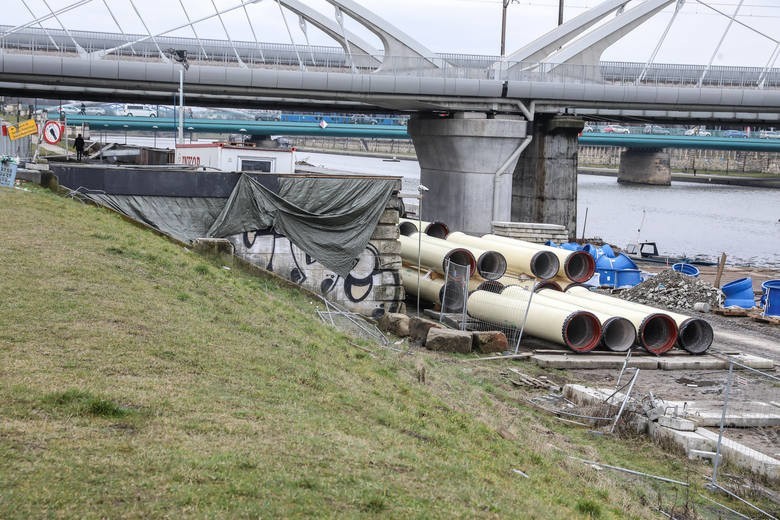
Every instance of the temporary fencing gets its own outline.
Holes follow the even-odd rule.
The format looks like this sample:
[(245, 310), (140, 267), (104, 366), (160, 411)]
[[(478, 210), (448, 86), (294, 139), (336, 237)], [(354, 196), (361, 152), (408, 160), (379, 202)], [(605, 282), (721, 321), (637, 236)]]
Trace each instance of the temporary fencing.
[(780, 377), (765, 370), (759, 370), (740, 363), (729, 357), (729, 368), (722, 382), (722, 406), (717, 432), (698, 427), (697, 432), (709, 437), (714, 444), (713, 469), (709, 487), (727, 494), (752, 508), (756, 513), (768, 518), (777, 517), (755, 504), (766, 490), (776, 489), (780, 479), (780, 454), (777, 450), (777, 429), (780, 425)]

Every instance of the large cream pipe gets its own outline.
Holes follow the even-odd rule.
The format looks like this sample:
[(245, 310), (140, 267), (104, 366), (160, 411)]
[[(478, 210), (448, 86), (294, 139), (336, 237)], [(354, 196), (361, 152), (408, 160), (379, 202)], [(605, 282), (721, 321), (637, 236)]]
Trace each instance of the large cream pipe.
[[(554, 280), (526, 279), (519, 279), (505, 276), (495, 281), (500, 283), (504, 286), (518, 286), (527, 289), (537, 291), (541, 289), (550, 289), (558, 291), (563, 291), (563, 290), (560, 284)], [(573, 282), (569, 281), (567, 282), (571, 283)]]
[(475, 276), (470, 278), (468, 282), (468, 287), (469, 293), (473, 292), (477, 290), (484, 290), (498, 294), (504, 289), (504, 285), (498, 281), (494, 280), (485, 280), (479, 276)]
[[(612, 313), (602, 312), (596, 309), (585, 308), (572, 302), (568, 302), (558, 298), (548, 296), (548, 294), (560, 295), (564, 293), (549, 289), (542, 289), (537, 291), (532, 300), (532, 305), (538, 303), (555, 307), (572, 312), (579, 310), (586, 310), (592, 312), (600, 321), (602, 328), (601, 342), (608, 350), (619, 352), (627, 351), (635, 344), (637, 337), (636, 327), (626, 318)], [(518, 297), (527, 302), (528, 289), (517, 286), (507, 286), (500, 294), (511, 297)]]
[(412, 219), (401, 218), (399, 221), (399, 230), (402, 235), (410, 236), (419, 231), (418, 227), (426, 234), (434, 237), (443, 239), (446, 238), (449, 233), (449, 228), (443, 222), (435, 222), (419, 221)]
[(480, 238), (460, 232), (452, 232), (447, 237), (446, 241), (465, 246), (497, 251), (504, 255), (507, 263), (507, 270), (514, 274), (525, 274), (544, 279), (553, 278), (559, 270), (560, 265), (557, 256), (551, 253), (526, 248), (516, 247), (501, 243), (491, 243)]
[(608, 302), (612, 305), (641, 312), (651, 312), (665, 314), (673, 320), (678, 329), (677, 342), (680, 347), (693, 354), (701, 354), (707, 351), (713, 342), (714, 334), (711, 325), (705, 320), (680, 314), (646, 305), (588, 291), (583, 292), (583, 288), (579, 288), (577, 292), (569, 290), (572, 294), (584, 295), (592, 299)]
[[(494, 280), (500, 278), (505, 274), (507, 267), (507, 261), (502, 253), (495, 251), (488, 251), (472, 246), (464, 246), (476, 259), (476, 268), (477, 272), (483, 279), (490, 280)], [(422, 241), (431, 244), (438, 245), (444, 248), (452, 248), (454, 243), (424, 234), (421, 237)], [(416, 233), (409, 238), (416, 239)]]
[(662, 354), (673, 348), (678, 336), (678, 330), (676, 322), (667, 314), (652, 307), (636, 308), (620, 305), (623, 300), (595, 293), (582, 286), (572, 286), (562, 295), (567, 296), (587, 308), (598, 308), (606, 312), (611, 312), (628, 318), (637, 327), (639, 343), (648, 351), (657, 355)]
[[(452, 281), (445, 283), (444, 279), (431, 279), (426, 272), (422, 272), (418, 273), (417, 269), (407, 267), (403, 266), (400, 271), (403, 285), (408, 295), (416, 295), (419, 287), (419, 293), (421, 298), (426, 301), (441, 305), (443, 312), (449, 310), (462, 312), (464, 301), (465, 303), (465, 292), (462, 284)], [(445, 299), (447, 303), (446, 310), (442, 304)]]
[(591, 255), (584, 251), (572, 251), (530, 242), (523, 241), (516, 239), (492, 234), (482, 235), (482, 238), (494, 244), (497, 242), (538, 251), (547, 251), (555, 254), (559, 261), (559, 265), (558, 276), (567, 278), (573, 281), (582, 283), (587, 281), (592, 277), (595, 272), (595, 261)]
[(473, 293), (469, 296), (467, 303), (468, 314), (474, 318), (497, 325), (521, 329), (529, 335), (563, 345), (576, 352), (583, 353), (592, 350), (599, 342), (601, 334), (601, 326), (595, 315), (586, 311), (569, 312), (556, 307), (533, 303), (528, 307), (528, 301), (480, 290)]
[(443, 274), (447, 274), (447, 261), (464, 266), (468, 266), (470, 270), (469, 273), (473, 273), (476, 268), (476, 261), (474, 257), (467, 249), (458, 247), (445, 248), (441, 246), (428, 243), (421, 240), (418, 243), (418, 236), (416, 233), (413, 238), (402, 235), (398, 236), (401, 244), (401, 256), (404, 261), (408, 263), (416, 266), (418, 262), (418, 253), (421, 266), (427, 267)]

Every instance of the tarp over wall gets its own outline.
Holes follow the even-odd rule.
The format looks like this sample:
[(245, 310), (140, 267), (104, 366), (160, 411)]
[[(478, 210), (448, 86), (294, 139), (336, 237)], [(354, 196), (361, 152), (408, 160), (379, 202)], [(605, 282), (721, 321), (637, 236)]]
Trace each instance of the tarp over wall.
[(283, 235), (314, 259), (340, 276), (346, 277), (354, 266), (358, 256), (366, 247), (396, 184), (393, 179), (343, 178), (290, 178), (280, 179), (280, 194), (275, 194), (247, 175), (242, 175), (222, 211), (206, 234), (210, 237), (224, 237), (248, 231), (271, 228)]
[(342, 277), (347, 277), (361, 252), (365, 249), (397, 183), (396, 179), (352, 177), (299, 177), (279, 178), (279, 194), (276, 193), (248, 175), (241, 175), (228, 198), (210, 197), (177, 197), (122, 195), (89, 192), (81, 194), (132, 218), (145, 223), (179, 240), (188, 242), (201, 237), (225, 237), (245, 232), (272, 228), (276, 232), (285, 236), (313, 259)]

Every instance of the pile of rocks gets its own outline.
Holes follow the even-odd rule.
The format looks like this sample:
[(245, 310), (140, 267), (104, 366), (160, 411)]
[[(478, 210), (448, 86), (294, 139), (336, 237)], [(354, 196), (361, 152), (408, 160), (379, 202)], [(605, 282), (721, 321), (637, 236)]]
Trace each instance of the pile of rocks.
[(717, 308), (722, 300), (722, 294), (719, 289), (696, 278), (683, 274), (669, 268), (635, 286), (616, 295), (627, 300), (648, 305), (680, 309), (694, 309), (694, 304), (699, 302), (709, 304), (710, 308)]

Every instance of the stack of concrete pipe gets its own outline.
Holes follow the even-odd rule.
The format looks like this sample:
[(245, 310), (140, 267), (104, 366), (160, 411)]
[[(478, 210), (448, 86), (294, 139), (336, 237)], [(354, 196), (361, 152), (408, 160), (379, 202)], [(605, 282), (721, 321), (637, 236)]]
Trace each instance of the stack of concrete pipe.
[[(600, 344), (612, 351), (625, 352), (636, 343), (652, 354), (661, 355), (677, 345), (694, 355), (707, 352), (713, 340), (712, 327), (704, 320), (592, 292), (579, 284), (590, 279), (595, 271), (595, 264), (591, 255), (583, 251), (569, 251), (495, 235), (472, 236), (457, 232), (449, 234), (445, 224), (403, 220), (406, 225), (401, 237), (401, 254), (405, 264), (417, 266), (418, 258), (423, 272), (406, 266), (401, 272), (408, 293), (417, 293), (418, 287), (422, 298), (441, 305), (444, 293), (450, 294), (457, 303), (468, 297), (467, 310), (472, 317), (496, 325), (523, 328), (525, 333), (563, 345), (578, 353), (588, 352)], [(475, 275), (468, 281), (468, 296), (460, 283), (447, 283), (429, 271), (445, 274), (447, 261), (468, 266)], [(537, 278), (525, 281), (503, 274), (502, 266), (513, 276), (527, 275)], [(427, 233), (418, 236), (420, 227)]]

